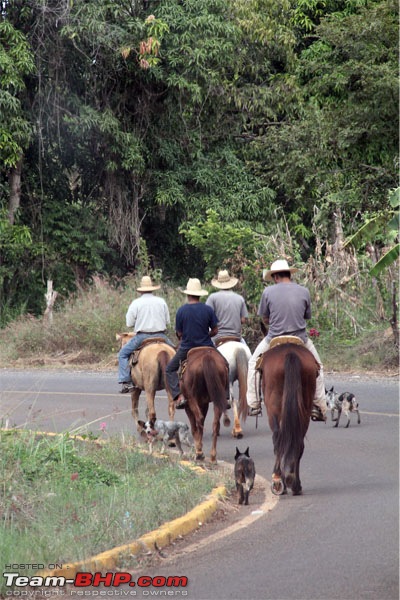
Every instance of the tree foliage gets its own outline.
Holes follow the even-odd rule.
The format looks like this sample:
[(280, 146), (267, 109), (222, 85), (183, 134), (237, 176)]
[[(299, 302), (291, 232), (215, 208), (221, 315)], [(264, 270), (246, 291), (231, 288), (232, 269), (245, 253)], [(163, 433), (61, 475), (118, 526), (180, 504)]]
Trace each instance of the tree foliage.
[[(0, 150), (3, 159), (0, 174), (0, 205), (4, 212), (13, 197), (11, 230), (3, 225), (1, 266), (3, 275), (1, 306), (21, 307), (40, 313), (45, 282), (49, 277), (64, 295), (99, 272), (118, 277), (139, 269), (145, 247), (146, 267), (162, 270), (164, 277), (181, 281), (188, 276), (212, 276), (222, 261), (241, 256), (243, 270), (259, 265), (260, 239), (272, 239), (284, 221), (304, 261), (314, 251), (316, 206), (327, 237), (334, 236), (333, 217), (340, 212), (346, 235), (359, 226), (361, 213), (389, 209), (387, 191), (396, 186), (397, 152), (397, 8), (393, 0), (281, 0), (185, 0), (142, 1), (110, 0), (8, 0), (2, 3), (0, 26)], [(13, 261), (13, 241), (23, 232), (30, 232), (21, 247), (18, 266)]]

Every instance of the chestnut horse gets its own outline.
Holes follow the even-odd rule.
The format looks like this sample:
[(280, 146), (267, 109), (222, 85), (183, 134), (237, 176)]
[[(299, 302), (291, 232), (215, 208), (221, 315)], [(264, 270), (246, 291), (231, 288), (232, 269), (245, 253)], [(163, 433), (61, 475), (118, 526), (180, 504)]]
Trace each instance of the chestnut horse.
[[(147, 419), (156, 418), (155, 405), (155, 397), (156, 391), (166, 389), (165, 376), (165, 367), (175, 354), (174, 348), (165, 342), (163, 338), (147, 338), (141, 348), (139, 354), (137, 363), (131, 366), (131, 374), (132, 380), (137, 387), (131, 392), (132, 415), (137, 426), (139, 418), (138, 405), (141, 391), (145, 391), (147, 403), (146, 415)], [(168, 412), (170, 420), (174, 420), (175, 408), (175, 404), (168, 390), (166, 390), (168, 398)], [(116, 339), (121, 342), (121, 346), (128, 342), (134, 334), (129, 332), (129, 333), (116, 334)]]
[(188, 353), (186, 362), (183, 364), (180, 383), (181, 391), (187, 400), (185, 408), (190, 424), (196, 452), (196, 460), (204, 460), (203, 447), (203, 440), (204, 424), (210, 403), (214, 403), (214, 415), (212, 433), (212, 444), (210, 459), (212, 463), (216, 463), (216, 453), (217, 439), (220, 429), (220, 420), (222, 415), (227, 409), (226, 389), (228, 384), (228, 368), (224, 357), (213, 347), (202, 347), (192, 348)]
[(273, 442), (275, 458), (271, 487), (273, 494), (280, 495), (287, 492), (287, 486), (291, 488), (293, 495), (298, 495), (302, 493), (302, 488), (300, 478), (300, 462), (304, 449), (304, 438), (309, 426), (319, 366), (313, 355), (303, 346), (296, 343), (279, 343), (263, 354), (261, 364), (261, 388), (267, 412), (270, 427), (273, 433)]

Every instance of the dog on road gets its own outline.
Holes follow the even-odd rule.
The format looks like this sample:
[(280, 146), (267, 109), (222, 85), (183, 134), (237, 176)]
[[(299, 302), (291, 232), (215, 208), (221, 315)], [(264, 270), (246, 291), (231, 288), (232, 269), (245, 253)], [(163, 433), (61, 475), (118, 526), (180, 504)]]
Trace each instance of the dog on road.
[[(356, 400), (355, 395), (349, 392), (343, 392), (341, 395), (334, 391), (334, 386), (329, 390), (325, 390), (326, 394), (326, 400), (328, 407), (331, 411), (332, 421), (336, 421), (334, 427), (338, 427), (342, 411), (346, 415), (347, 420), (346, 429), (350, 424), (350, 414), (353, 412), (357, 414), (357, 421), (359, 425), (361, 421), (358, 402)], [(337, 417), (335, 417), (335, 411), (337, 411)]]
[(183, 422), (175, 421), (165, 421), (153, 418), (147, 421), (143, 421), (139, 420), (137, 428), (139, 433), (146, 438), (149, 444), (150, 455), (153, 450), (153, 444), (158, 441), (162, 441), (162, 445), (161, 452), (164, 452), (165, 448), (169, 441), (174, 441), (180, 454), (183, 455), (182, 443), (191, 448), (192, 444), (189, 438), (189, 426)]
[(234, 471), (236, 486), (238, 493), (238, 503), (248, 505), (249, 503), (249, 492), (253, 489), (255, 477), (255, 467), (253, 459), (249, 455), (249, 446), (242, 454), (236, 446), (235, 462)]

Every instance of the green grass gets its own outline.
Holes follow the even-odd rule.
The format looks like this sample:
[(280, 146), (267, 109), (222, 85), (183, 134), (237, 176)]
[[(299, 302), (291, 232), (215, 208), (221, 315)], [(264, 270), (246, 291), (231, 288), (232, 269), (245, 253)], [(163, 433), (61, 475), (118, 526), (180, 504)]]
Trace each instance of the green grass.
[(0, 564), (42, 564), (74, 562), (134, 540), (165, 522), (183, 515), (205, 497), (222, 480), (219, 471), (206, 471), (200, 475), (172, 458), (154, 457), (139, 451), (133, 439), (123, 442), (116, 437), (101, 445), (98, 441), (80, 441), (67, 435), (52, 437), (42, 436), (26, 431), (0, 431), (0, 471), (1, 475), (0, 494)]

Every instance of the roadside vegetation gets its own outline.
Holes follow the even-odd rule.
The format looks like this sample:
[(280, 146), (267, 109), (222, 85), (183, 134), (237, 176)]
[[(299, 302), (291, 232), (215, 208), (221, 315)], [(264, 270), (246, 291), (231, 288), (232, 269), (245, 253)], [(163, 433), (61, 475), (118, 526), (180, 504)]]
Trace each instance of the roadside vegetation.
[[(133, 438), (120, 438), (116, 436), (106, 440), (104, 432), (97, 440), (93, 435), (82, 441), (67, 434), (54, 437), (40, 436), (28, 431), (4, 431), (0, 432), (0, 471), (2, 475), (0, 494), (0, 553), (3, 564), (31, 564), (33, 555), (35, 564), (64, 564), (85, 559), (108, 549), (131, 542), (165, 522), (183, 515), (208, 495), (215, 486), (223, 482), (223, 475), (217, 470), (205, 470), (200, 475), (181, 463), (176, 454), (176, 461), (171, 453), (168, 458), (151, 456), (139, 450)], [(1, 588), (0, 583), (0, 594), (7, 591)]]
[[(326, 370), (341, 371), (372, 371), (384, 373), (398, 369), (398, 348), (393, 328), (397, 329), (396, 271), (394, 266), (388, 269), (378, 283), (369, 276), (368, 265), (357, 262), (351, 254), (344, 252), (341, 261), (327, 262), (309, 260), (295, 277), (297, 282), (307, 285), (312, 295), (313, 316), (309, 324), (309, 334), (313, 336)], [(24, 314), (0, 331), (0, 368), (84, 368), (98, 370), (116, 370), (118, 345), (115, 334), (125, 330), (125, 316), (128, 305), (136, 295), (138, 280), (132, 277), (116, 282), (96, 277), (91, 285), (57, 304), (51, 319)], [(246, 280), (241, 279), (237, 290), (245, 295), (249, 309), (249, 319), (243, 334), (252, 350), (259, 343), (261, 333), (256, 301), (260, 297), (263, 287), (260, 265), (253, 265), (251, 272), (257, 274)], [(163, 284), (158, 294), (166, 298), (172, 320), (167, 334), (176, 342), (174, 327), (176, 309), (187, 300), (178, 287)], [(151, 273), (156, 279), (157, 273)]]

